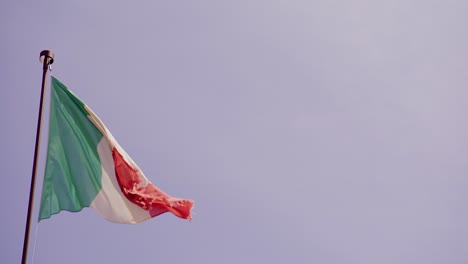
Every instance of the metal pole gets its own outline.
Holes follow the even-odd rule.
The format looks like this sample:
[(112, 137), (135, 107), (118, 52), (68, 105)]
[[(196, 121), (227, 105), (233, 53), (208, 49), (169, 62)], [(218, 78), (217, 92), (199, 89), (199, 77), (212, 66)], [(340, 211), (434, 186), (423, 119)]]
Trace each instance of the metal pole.
[(54, 53), (48, 50), (43, 50), (40, 54), (40, 60), (43, 64), (43, 71), (41, 92), (39, 109), (37, 127), (35, 146), (33, 165), (30, 189), (28, 209), (23, 248), (22, 259), (22, 264), (27, 264), (27, 259), (30, 230), (31, 219), (33, 208), (35, 188), (36, 175), (40, 142), (41, 128), (44, 97), (46, 83), (47, 73), (49, 67), (54, 61)]

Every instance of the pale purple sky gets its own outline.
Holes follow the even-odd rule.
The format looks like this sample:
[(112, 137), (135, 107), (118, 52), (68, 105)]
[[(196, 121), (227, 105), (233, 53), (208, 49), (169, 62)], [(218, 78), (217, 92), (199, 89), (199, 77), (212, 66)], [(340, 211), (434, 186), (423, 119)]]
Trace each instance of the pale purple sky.
[[(468, 264), (468, 1), (403, 0), (387, 1), (252, 1), (6, 1), (0, 2), (1, 65), (0, 70), (0, 102), (2, 187), (0, 193), (0, 205), (3, 211), (0, 229), (0, 263), (19, 263), (21, 258), (42, 70), (38, 57), (41, 50), (50, 49), (57, 55), (52, 72), (97, 113), (151, 181), (172, 195), (196, 200), (192, 223), (167, 214), (136, 225), (120, 225), (107, 222), (90, 209), (77, 213), (63, 212), (39, 224), (35, 256), (32, 251), (37, 223), (32, 226), (30, 263), (64, 264), (105, 263), (183, 263), (206, 264), (272, 263), (323, 264)], [(41, 189), (46, 137), (44, 132), (34, 215), (36, 220)]]

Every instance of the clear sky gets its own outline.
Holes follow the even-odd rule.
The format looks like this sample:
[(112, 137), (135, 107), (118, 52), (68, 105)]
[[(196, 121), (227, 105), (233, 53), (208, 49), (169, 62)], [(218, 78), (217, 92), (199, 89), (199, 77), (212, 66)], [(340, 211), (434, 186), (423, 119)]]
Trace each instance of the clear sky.
[[(438, 0), (265, 1), (247, 0), (151, 1), (17, 1), (0, 1), (1, 64), (0, 68), (1, 188), (0, 263), (20, 263), (33, 154), (42, 69), (38, 57), (41, 50), (50, 49), (56, 53), (53, 73), (97, 113), (150, 180), (171, 195), (196, 200), (192, 223), (166, 214), (137, 225), (120, 225), (107, 222), (89, 208), (77, 213), (63, 212), (39, 224), (36, 237), (36, 223), (32, 226), (31, 245), (36, 241), (35, 254), (30, 250), (30, 263), (64, 264), (105, 263), (164, 263), (227, 264), (251, 263), (340, 264), (464, 264), (468, 263), (468, 1)], [(44, 127), (34, 218), (36, 219), (41, 189), (47, 127)]]

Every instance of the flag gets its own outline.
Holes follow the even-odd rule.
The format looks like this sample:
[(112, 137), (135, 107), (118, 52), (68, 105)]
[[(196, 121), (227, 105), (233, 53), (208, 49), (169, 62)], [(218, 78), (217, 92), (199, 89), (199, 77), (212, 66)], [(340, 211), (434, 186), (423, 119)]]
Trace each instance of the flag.
[(109, 131), (96, 114), (56, 78), (52, 76), (48, 149), (39, 217), (39, 221), (49, 218), (63, 210), (77, 212), (86, 207), (90, 207), (107, 220), (118, 223), (138, 223), (167, 212), (184, 219), (191, 219), (191, 209), (194, 201), (171, 197), (149, 181), (131, 158), (120, 146)]

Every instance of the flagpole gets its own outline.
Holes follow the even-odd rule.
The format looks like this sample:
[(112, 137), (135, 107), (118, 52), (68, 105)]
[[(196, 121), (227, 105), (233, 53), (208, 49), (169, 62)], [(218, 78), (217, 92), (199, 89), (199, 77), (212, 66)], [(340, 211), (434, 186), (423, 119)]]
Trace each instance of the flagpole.
[(54, 61), (54, 53), (48, 50), (43, 50), (40, 54), (40, 60), (43, 64), (43, 71), (41, 92), (39, 110), (38, 116), (36, 136), (34, 156), (30, 189), (29, 200), (27, 215), (27, 221), (26, 223), (24, 240), (22, 258), (22, 264), (27, 264), (27, 258), (28, 250), (31, 219), (33, 208), (35, 187), (38, 158), (40, 144), (40, 140), (42, 117), (45, 90), (47, 75), (50, 66)]

